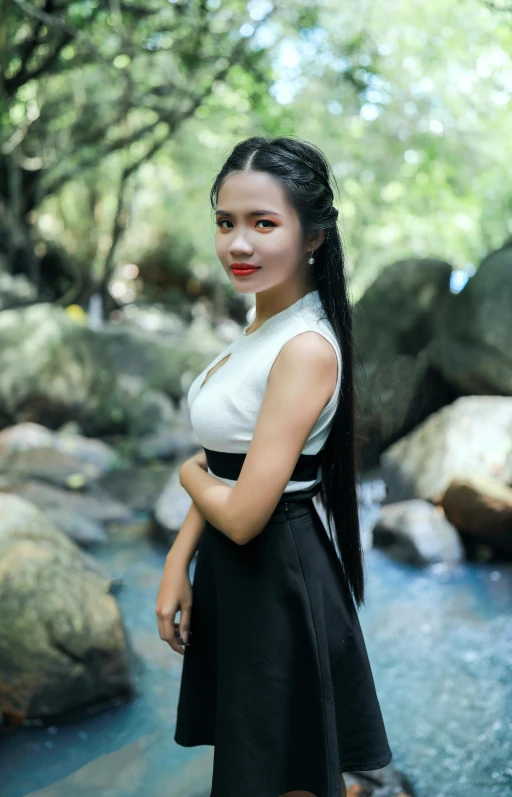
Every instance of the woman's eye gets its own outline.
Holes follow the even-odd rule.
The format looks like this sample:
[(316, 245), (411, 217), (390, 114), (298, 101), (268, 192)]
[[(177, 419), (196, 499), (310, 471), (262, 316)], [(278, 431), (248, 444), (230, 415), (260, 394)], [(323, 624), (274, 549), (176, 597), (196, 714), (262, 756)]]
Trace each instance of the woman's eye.
[[(225, 219), (223, 220), (219, 220), (216, 222), (217, 226), (221, 228), (222, 229), (227, 229), (221, 226), (225, 223), (231, 223), (229, 220)], [(262, 219), (257, 221), (258, 224), (263, 223), (268, 224), (272, 227), (276, 226), (273, 222), (269, 220)]]

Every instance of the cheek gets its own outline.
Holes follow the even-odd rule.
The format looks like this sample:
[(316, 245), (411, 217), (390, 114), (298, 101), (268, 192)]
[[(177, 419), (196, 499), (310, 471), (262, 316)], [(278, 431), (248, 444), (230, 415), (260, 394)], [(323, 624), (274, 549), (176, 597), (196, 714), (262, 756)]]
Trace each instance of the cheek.
[(216, 252), (219, 257), (223, 255), (226, 250), (226, 244), (225, 239), (223, 240), (222, 236), (221, 236), (217, 234), (215, 238), (215, 248)]
[(293, 236), (288, 235), (284, 230), (277, 230), (271, 235), (263, 236), (262, 246), (270, 256), (273, 256), (283, 263), (292, 262), (295, 260), (297, 246)]
[(256, 248), (266, 251), (270, 255), (282, 256), (288, 250), (287, 235), (277, 227), (270, 232), (261, 234), (254, 237), (254, 244)]

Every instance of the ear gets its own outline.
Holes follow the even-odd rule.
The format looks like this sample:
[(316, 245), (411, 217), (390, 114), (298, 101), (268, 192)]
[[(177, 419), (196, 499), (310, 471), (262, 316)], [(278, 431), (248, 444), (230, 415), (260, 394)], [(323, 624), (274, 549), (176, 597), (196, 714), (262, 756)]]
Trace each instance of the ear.
[(308, 237), (308, 248), (311, 248), (316, 251), (321, 245), (325, 239), (325, 229), (320, 229), (313, 234)]

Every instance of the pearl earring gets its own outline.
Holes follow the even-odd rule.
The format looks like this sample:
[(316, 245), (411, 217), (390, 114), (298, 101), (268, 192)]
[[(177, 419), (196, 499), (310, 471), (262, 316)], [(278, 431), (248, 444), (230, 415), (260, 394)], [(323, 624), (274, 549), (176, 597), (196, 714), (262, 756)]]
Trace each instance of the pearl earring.
[(312, 265), (315, 263), (315, 260), (313, 256), (314, 249), (311, 253), (311, 255), (308, 260), (308, 262), (311, 266)]

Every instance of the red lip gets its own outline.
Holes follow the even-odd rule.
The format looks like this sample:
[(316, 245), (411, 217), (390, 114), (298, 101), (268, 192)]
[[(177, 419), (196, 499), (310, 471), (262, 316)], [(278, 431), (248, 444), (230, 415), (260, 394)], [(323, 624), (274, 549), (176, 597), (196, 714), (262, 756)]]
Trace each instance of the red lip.
[(257, 266), (245, 263), (235, 263), (231, 265), (232, 270), (233, 269), (239, 269), (237, 270), (246, 269), (251, 269), (260, 268)]

